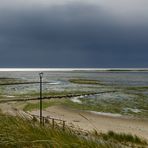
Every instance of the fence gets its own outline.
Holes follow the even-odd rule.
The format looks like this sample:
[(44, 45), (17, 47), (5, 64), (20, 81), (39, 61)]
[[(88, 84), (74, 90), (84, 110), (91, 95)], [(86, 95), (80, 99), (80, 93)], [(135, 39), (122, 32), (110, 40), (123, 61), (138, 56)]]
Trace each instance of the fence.
[[(43, 116), (41, 120), (42, 121), (42, 125), (48, 124), (48, 123), (52, 125), (52, 128), (55, 128), (57, 124), (58, 125), (60, 125), (58, 126), (62, 125), (62, 129), (65, 130), (66, 122), (65, 120), (60, 119), (48, 116), (46, 117)], [(40, 120), (40, 116), (36, 115), (30, 114), (33, 118), (34, 121), (39, 121)]]

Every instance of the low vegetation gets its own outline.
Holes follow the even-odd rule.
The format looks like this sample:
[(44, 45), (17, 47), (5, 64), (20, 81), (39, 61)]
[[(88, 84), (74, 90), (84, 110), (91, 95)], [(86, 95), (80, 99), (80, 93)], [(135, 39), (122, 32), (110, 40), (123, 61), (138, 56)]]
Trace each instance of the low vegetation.
[(118, 133), (118, 134), (112, 131), (109, 131), (108, 134), (101, 133), (100, 136), (101, 138), (102, 136), (104, 140), (112, 140), (110, 139), (115, 140), (122, 143), (126, 143), (131, 142), (137, 144), (147, 144), (147, 142), (146, 141), (139, 138), (138, 136), (134, 135), (134, 136), (130, 134), (120, 133)]
[[(50, 99), (52, 100), (43, 101), (42, 104), (43, 109), (45, 109), (51, 106), (60, 105), (64, 104), (62, 105), (64, 105), (66, 101), (66, 99)], [(28, 103), (24, 106), (23, 110), (26, 111), (30, 111), (39, 109), (39, 102), (36, 102), (32, 103)]]
[(13, 83), (11, 84), (16, 83), (25, 82), (20, 79), (14, 78), (0, 77), (0, 85), (6, 84), (10, 84)]
[[(72, 148), (76, 147), (89, 148), (114, 148), (114, 147), (118, 148), (126, 146), (129, 147), (133, 146), (137, 147), (139, 146), (146, 147), (147, 145), (146, 141), (143, 140), (137, 137), (131, 135), (127, 135), (117, 134), (113, 132), (110, 132), (106, 134), (98, 134), (96, 131), (95, 134), (91, 133), (88, 133), (84, 136), (81, 132), (77, 133), (73, 130), (67, 127), (64, 131), (59, 127), (57, 125), (57, 127), (53, 129), (50, 123), (46, 124), (47, 125), (42, 126), (37, 122), (27, 119), (24, 117), (14, 117), (2, 114), (0, 114), (0, 129), (1, 127), (0, 134), (0, 147), (12, 148), (13, 147), (17, 148), (24, 147), (24, 148), (28, 147), (30, 148), (35, 147), (42, 148), (46, 147), (57, 148), (61, 147), (62, 148), (67, 148), (71, 147)], [(121, 138), (123, 138), (123, 141), (121, 141)]]
[(56, 148), (61, 147), (73, 147), (77, 146), (82, 147), (82, 146), (87, 147), (92, 147), (92, 148), (97, 146), (97, 142), (96, 142), (92, 140), (87, 141), (86, 139), (79, 137), (71, 132), (72, 131), (63, 131), (59, 128), (55, 129), (52, 129), (50, 125), (48, 126), (40, 126), (38, 123), (34, 124), (33, 122), (26, 119), (22, 119), (18, 117), (14, 117), (2, 115), (0, 116), (1, 120), (0, 125), (1, 130), (0, 131), (0, 135), (1, 139), (0, 140), (0, 147), (25, 147), (31, 147), (29, 148), (36, 147), (41, 147), (39, 148), (46, 147), (52, 147)]
[(96, 138), (97, 137), (106, 141), (112, 141), (114, 143), (119, 142), (119, 143), (124, 145), (133, 147), (137, 147), (138, 144), (140, 148), (140, 145), (143, 145), (144, 148), (144, 145), (147, 145), (147, 141), (138, 137), (139, 136), (129, 134), (121, 133), (116, 133), (112, 131), (110, 131), (107, 133), (100, 133), (98, 134), (95, 130), (94, 134)]
[(97, 84), (102, 85), (102, 84), (100, 81), (96, 80), (82, 79), (71, 79), (69, 80), (71, 83), (82, 84), (92, 84), (99, 85)]

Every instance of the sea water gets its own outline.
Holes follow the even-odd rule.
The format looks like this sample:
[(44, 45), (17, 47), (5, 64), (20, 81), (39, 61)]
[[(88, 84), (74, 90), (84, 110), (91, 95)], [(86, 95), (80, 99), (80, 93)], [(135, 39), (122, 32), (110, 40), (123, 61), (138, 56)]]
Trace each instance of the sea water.
[[(118, 71), (112, 71), (114, 72), (108, 71), (104, 71), (108, 69), (41, 69), (37, 68), (39, 69), (0, 69), (0, 78), (16, 78), (25, 81), (33, 82), (31, 81), (39, 82), (39, 73), (41, 70), (44, 74), (43, 75), (43, 82), (49, 82), (44, 84), (43, 85), (44, 91), (57, 91), (72, 90), (87, 91), (97, 89), (97, 91), (101, 91), (103, 90), (102, 86), (87, 85), (74, 84), (69, 82), (69, 79), (91, 79), (100, 81), (102, 83), (111, 85), (134, 86), (148, 86), (148, 72), (144, 72), (122, 71), (124, 72)], [(10, 92), (12, 88), (16, 87), (14, 88), (19, 91), (38, 91), (39, 86), (38, 82), (37, 84), (27, 84), (15, 86), (16, 85), (10, 86), (7, 87)]]

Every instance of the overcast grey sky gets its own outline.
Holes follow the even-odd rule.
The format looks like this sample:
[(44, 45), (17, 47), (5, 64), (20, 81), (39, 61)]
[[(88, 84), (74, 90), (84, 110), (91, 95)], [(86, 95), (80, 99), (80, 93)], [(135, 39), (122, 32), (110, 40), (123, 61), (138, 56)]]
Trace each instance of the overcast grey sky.
[(148, 52), (148, 0), (6, 0), (4, 1), (0, 0), (0, 67), (75, 67), (95, 67), (99, 68), (106, 67), (148, 67), (148, 62), (147, 58)]

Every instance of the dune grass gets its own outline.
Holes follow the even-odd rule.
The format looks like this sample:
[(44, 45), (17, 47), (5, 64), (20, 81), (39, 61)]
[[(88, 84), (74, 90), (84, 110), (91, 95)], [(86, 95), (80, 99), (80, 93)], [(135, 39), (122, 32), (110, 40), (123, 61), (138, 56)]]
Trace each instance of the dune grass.
[[(119, 135), (113, 132), (110, 132), (106, 134), (96, 134), (90, 133), (89, 132), (87, 136), (83, 136), (80, 132), (80, 134), (76, 134), (74, 131), (67, 127), (64, 132), (60, 127), (57, 126), (54, 130), (49, 122), (46, 126), (41, 126), (38, 122), (34, 122), (31, 120), (21, 117), (16, 116), (16, 117), (0, 114), (0, 147), (7, 148), (27, 148), (34, 148), (32, 147), (43, 148), (49, 147), (52, 148), (80, 148), (78, 147), (85, 148), (112, 148), (116, 147), (117, 148), (122, 147), (126, 144), (127, 145), (136, 145), (147, 146), (146, 142), (137, 137), (127, 136), (126, 135), (122, 136), (121, 134)], [(123, 138), (124, 142), (123, 144), (121, 138)]]
[(92, 140), (87, 140), (83, 138), (79, 137), (73, 133), (69, 130), (63, 131), (59, 128), (55, 129), (52, 129), (50, 125), (48, 126), (40, 126), (37, 122), (35, 125), (32, 121), (25, 119), (23, 119), (19, 117), (14, 117), (2, 115), (0, 116), (1, 120), (0, 125), (1, 130), (0, 131), (0, 147), (20, 147), (30, 147), (28, 148), (37, 147), (52, 147), (56, 148), (61, 147), (79, 147), (97, 147), (97, 142), (96, 142)]
[(112, 131), (110, 131), (106, 134), (102, 133), (100, 133), (99, 137), (103, 138), (105, 140), (113, 140), (117, 141), (121, 143), (126, 143), (124, 144), (129, 143), (140, 144), (145, 145), (148, 143), (144, 140), (139, 138), (138, 136), (129, 134), (121, 133), (116, 133)]

